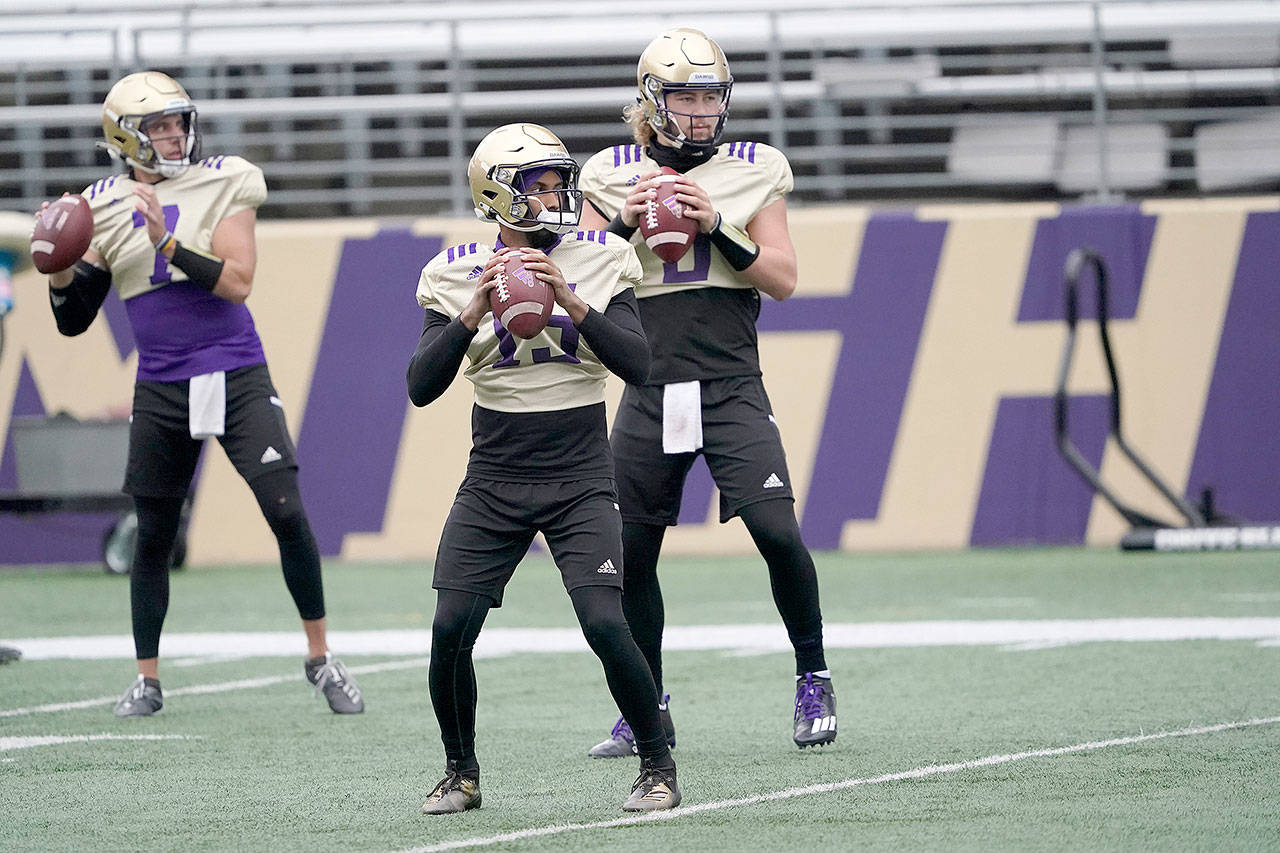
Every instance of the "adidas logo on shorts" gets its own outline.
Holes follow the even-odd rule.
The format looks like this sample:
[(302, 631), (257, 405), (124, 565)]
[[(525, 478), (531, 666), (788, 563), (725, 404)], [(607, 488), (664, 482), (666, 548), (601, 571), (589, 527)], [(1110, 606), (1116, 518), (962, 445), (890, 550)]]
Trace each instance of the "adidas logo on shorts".
[(618, 574), (617, 570), (611, 559), (606, 559), (597, 570), (597, 573), (604, 574)]
[(769, 477), (764, 482), (762, 487), (765, 489), (780, 488), (786, 487), (784, 483), (776, 473), (771, 473)]
[(268, 464), (273, 462), (280, 461), (283, 457), (274, 447), (268, 446), (268, 447), (261, 456), (260, 461), (263, 464)]

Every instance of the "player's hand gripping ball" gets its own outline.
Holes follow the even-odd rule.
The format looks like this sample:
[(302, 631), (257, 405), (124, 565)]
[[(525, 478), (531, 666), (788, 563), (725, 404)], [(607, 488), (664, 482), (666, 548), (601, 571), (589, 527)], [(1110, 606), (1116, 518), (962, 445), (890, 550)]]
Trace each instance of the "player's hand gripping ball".
[(513, 253), (505, 261), (495, 276), (495, 286), (489, 291), (490, 307), (494, 315), (511, 334), (523, 339), (530, 339), (537, 336), (546, 327), (555, 304), (554, 291), (552, 287), (525, 268), (518, 253)]
[(90, 244), (94, 229), (93, 217), (88, 202), (80, 194), (62, 196), (42, 210), (37, 216), (30, 243), (31, 254), (35, 266), (40, 273), (49, 274), (59, 272), (69, 268), (84, 255)]
[(639, 220), (639, 229), (648, 247), (665, 263), (677, 263), (692, 245), (700, 229), (697, 221), (684, 215), (684, 205), (675, 199), (674, 183), (679, 177), (679, 172), (664, 166), (657, 182), (655, 197), (649, 200)]

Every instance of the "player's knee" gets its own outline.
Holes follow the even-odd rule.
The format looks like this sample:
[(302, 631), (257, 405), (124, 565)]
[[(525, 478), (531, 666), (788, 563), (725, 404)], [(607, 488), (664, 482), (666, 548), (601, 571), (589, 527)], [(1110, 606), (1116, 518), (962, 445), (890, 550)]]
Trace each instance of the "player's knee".
[(262, 507), (265, 519), (277, 538), (294, 539), (307, 534), (310, 530), (306, 512), (297, 496), (282, 495), (263, 502)]
[(616, 648), (630, 640), (630, 631), (626, 622), (620, 615), (608, 614), (593, 614), (581, 621), (581, 627), (585, 638), (592, 649), (598, 652), (602, 649), (609, 649)]

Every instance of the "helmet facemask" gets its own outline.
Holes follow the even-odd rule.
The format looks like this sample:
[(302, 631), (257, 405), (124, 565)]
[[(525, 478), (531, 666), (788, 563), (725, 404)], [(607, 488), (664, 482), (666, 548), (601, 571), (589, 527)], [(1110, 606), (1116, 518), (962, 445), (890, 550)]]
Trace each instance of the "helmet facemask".
[[(104, 146), (113, 158), (139, 170), (169, 178), (177, 176), (199, 159), (200, 139), (198, 131), (196, 108), (181, 85), (167, 75), (157, 72), (140, 72), (125, 77), (113, 86), (103, 105)], [(148, 129), (156, 120), (175, 115), (181, 117), (183, 142), (180, 156), (171, 159), (161, 156)]]
[[(644, 96), (642, 102), (649, 125), (664, 143), (673, 148), (697, 151), (712, 149), (718, 145), (726, 123), (732, 86), (732, 78), (726, 81), (676, 83), (666, 82), (653, 75), (646, 75), (642, 89)], [(721, 94), (719, 110), (715, 115), (716, 122), (708, 139), (696, 140), (682, 131), (675, 116), (687, 118), (691, 124), (694, 119), (709, 117), (706, 113), (685, 113), (672, 108), (666, 99), (671, 94), (688, 90), (699, 91), (717, 91)]]
[[(554, 157), (523, 164), (496, 164), (488, 170), (488, 187), (480, 192), (489, 203), (477, 209), (477, 214), (482, 218), (495, 220), (515, 230), (528, 233), (545, 229), (555, 234), (567, 234), (578, 227), (582, 206), (582, 192), (577, 186), (579, 167), (573, 160)], [(562, 180), (561, 186), (555, 189), (539, 191), (529, 191), (530, 186), (548, 170), (554, 170)], [(556, 209), (551, 209), (546, 203), (549, 196), (556, 199)]]
[[(172, 178), (182, 174), (199, 156), (199, 139), (195, 106), (187, 106), (143, 116), (122, 116), (116, 121), (120, 127), (133, 135), (136, 140), (136, 154), (125, 159), (131, 166), (168, 178)], [(161, 117), (174, 114), (182, 115), (184, 141), (182, 155), (176, 159), (168, 159), (160, 156), (151, 137), (144, 128)]]

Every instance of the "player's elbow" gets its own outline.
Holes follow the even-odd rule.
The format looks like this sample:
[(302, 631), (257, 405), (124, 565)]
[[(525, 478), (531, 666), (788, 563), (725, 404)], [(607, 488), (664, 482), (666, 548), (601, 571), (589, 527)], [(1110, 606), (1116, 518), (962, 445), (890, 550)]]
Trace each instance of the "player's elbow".
[(406, 373), (406, 384), (409, 399), (414, 406), (420, 408), (426, 406), (439, 396), (439, 392), (434, 389), (432, 385), (421, 377), (416, 356), (411, 362)]
[(778, 301), (784, 301), (793, 295), (796, 289), (797, 283), (795, 277), (793, 276), (776, 283), (770, 295)]
[(57, 328), (60, 334), (67, 337), (75, 337), (85, 332), (92, 323), (92, 317), (87, 320), (71, 320), (55, 317)]
[(218, 295), (230, 302), (237, 304), (245, 303), (252, 291), (252, 280), (233, 278), (224, 278), (219, 284)]
[(422, 408), (429, 404), (434, 398), (428, 393), (415, 388), (411, 383), (408, 388), (408, 395), (411, 402), (415, 407)]

